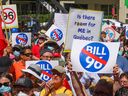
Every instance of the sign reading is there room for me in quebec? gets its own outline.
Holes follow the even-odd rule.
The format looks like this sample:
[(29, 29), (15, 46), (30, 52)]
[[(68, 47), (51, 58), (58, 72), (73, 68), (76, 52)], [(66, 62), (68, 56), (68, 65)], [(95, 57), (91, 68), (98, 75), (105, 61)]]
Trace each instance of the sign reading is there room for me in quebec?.
[(85, 40), (88, 41), (98, 41), (100, 36), (100, 30), (103, 16), (103, 12), (101, 11), (84, 10), (81, 9), (70, 9), (68, 21), (67, 31), (65, 43), (65, 50), (71, 50), (73, 39)]

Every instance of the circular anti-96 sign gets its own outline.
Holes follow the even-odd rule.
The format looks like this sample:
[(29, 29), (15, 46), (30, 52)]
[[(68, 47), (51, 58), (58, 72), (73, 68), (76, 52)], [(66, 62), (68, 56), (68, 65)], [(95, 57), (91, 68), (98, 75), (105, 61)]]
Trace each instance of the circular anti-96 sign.
[(2, 21), (6, 23), (6, 24), (10, 24), (14, 22), (16, 18), (16, 14), (14, 10), (10, 8), (4, 8), (2, 12), (3, 12), (3, 16)]
[(63, 37), (63, 32), (59, 29), (55, 29), (51, 32), (50, 36), (53, 40), (60, 41)]
[(104, 44), (100, 43), (91, 43), (87, 45), (83, 48), (82, 49), (79, 57), (80, 57), (79, 59), (81, 64), (83, 68), (89, 72), (97, 72), (104, 68), (106, 65), (108, 61), (110, 53), (109, 54), (109, 49)]
[(19, 33), (16, 37), (16, 42), (17, 44), (26, 45), (28, 41), (28, 36), (26, 34), (22, 33), (20, 35)]

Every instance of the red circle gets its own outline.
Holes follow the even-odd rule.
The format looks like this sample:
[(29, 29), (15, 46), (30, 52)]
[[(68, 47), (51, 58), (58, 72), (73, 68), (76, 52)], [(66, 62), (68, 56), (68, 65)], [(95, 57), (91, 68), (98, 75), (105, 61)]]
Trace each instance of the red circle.
[(111, 27), (106, 27), (104, 30), (105, 33), (107, 29), (111, 29), (114, 33), (114, 34), (113, 38), (110, 38), (110, 33), (108, 33), (109, 40), (113, 40), (115, 38), (116, 32), (115, 34), (116, 31)]
[[(14, 22), (16, 18), (16, 14), (15, 11), (10, 8), (4, 8), (2, 12), (6, 14), (8, 13), (4, 12), (6, 10), (11, 10), (14, 14), (14, 19), (10, 22), (5, 22), (5, 19), (4, 21), (2, 17), (2, 21), (6, 23), (6, 24), (10, 24)], [(7, 18), (10, 18), (8, 16), (7, 14)]]

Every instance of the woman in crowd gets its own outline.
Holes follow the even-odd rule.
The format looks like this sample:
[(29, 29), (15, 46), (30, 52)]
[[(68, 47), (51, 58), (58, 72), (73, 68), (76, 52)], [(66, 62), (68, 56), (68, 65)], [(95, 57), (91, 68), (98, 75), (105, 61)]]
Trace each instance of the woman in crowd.
[(12, 81), (13, 79), (11, 75), (7, 73), (3, 73), (0, 77), (0, 91), (1, 95), (0, 96), (2, 95), (5, 96), (12, 96)]

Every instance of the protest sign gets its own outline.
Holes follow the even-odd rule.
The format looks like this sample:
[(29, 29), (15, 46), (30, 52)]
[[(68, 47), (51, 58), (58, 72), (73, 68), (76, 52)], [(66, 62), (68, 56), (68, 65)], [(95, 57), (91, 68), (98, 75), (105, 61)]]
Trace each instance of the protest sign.
[(57, 27), (53, 24), (48, 30), (45, 34), (52, 39), (56, 41), (59, 46), (64, 42), (64, 35), (63, 31), (59, 28)]
[[(3, 10), (1, 9), (3, 13), (3, 17), (1, 13), (2, 21), (3, 21), (2, 24), (2, 28), (5, 29), (5, 25), (6, 25), (6, 28), (18, 28), (18, 24), (17, 13), (16, 5), (12, 4), (14, 5), (3, 5)], [(4, 24), (4, 23), (5, 23), (6, 24)]]
[(50, 80), (52, 78), (50, 77), (52, 74), (51, 69), (52, 69), (60, 63), (57, 61), (49, 61), (42, 60), (38, 61), (26, 61), (26, 68), (31, 64), (35, 64), (39, 65), (39, 66), (42, 70), (42, 76), (41, 74), (42, 80), (46, 81), (46, 82)]
[(65, 43), (65, 38), (67, 25), (68, 19), (68, 14), (56, 13), (55, 12), (54, 25), (56, 26), (60, 29), (62, 30), (63, 34), (64, 41)]
[(66, 38), (65, 46), (65, 50), (71, 50), (72, 43), (73, 39), (76, 39), (90, 41), (95, 41), (93, 40), (98, 41), (99, 39), (100, 33), (100, 29), (103, 16), (103, 12), (101, 11), (95, 11), (85, 10), (75, 9), (71, 9), (69, 13), (68, 25), (67, 29)]
[(17, 45), (27, 46), (31, 46), (31, 33), (27, 33), (22, 32), (18, 33), (12, 33), (12, 46)]
[[(71, 59), (73, 67), (73, 70), (76, 71), (88, 72), (103, 73), (112, 73), (113, 67), (116, 63), (116, 60), (119, 48), (119, 42), (111, 42), (107, 43), (107, 42), (86, 41), (74, 40), (73, 43), (71, 54)], [(76, 50), (77, 47), (77, 52)]]
[(103, 25), (102, 23), (102, 32), (103, 30), (106, 34), (106, 39), (109, 41), (117, 40), (118, 39), (120, 35), (117, 31), (113, 29), (111, 24), (109, 25), (108, 26), (105, 22)]

